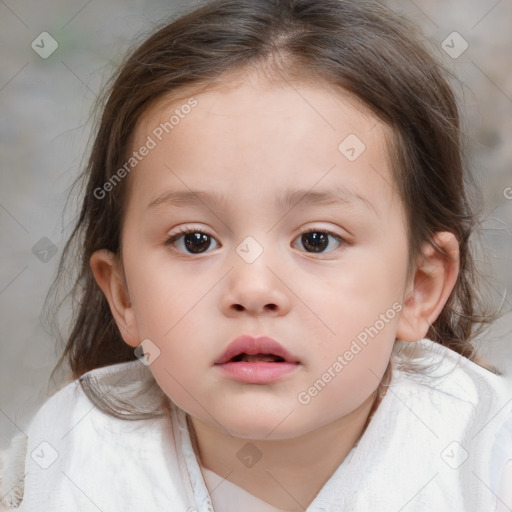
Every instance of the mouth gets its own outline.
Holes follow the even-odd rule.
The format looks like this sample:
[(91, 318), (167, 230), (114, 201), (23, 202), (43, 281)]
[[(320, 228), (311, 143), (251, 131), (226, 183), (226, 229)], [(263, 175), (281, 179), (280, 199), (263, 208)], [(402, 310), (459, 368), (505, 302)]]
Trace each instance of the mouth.
[(239, 361), (248, 362), (271, 362), (276, 363), (285, 362), (286, 360), (282, 357), (272, 354), (250, 354), (242, 353), (235, 356), (230, 359), (229, 362), (241, 362)]
[(283, 362), (298, 363), (299, 359), (291, 353), (275, 340), (267, 336), (263, 336), (255, 338), (248, 335), (243, 335), (233, 340), (228, 346), (223, 353), (215, 362), (216, 365), (223, 364), (229, 362), (255, 362), (259, 361), (279, 363)]
[(218, 368), (224, 376), (241, 382), (253, 384), (268, 384), (280, 379), (297, 369), (300, 365), (300, 360), (272, 338), (264, 337), (254, 338), (250, 336), (241, 336), (233, 341), (215, 362), (214, 366)]

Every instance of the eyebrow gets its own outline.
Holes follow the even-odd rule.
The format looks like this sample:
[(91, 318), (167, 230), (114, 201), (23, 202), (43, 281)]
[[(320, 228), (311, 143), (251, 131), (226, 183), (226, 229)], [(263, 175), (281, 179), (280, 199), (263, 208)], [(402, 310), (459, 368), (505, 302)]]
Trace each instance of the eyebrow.
[[(296, 206), (309, 204), (315, 206), (362, 205), (377, 214), (374, 206), (367, 198), (344, 187), (339, 186), (335, 188), (327, 190), (318, 190), (296, 189), (278, 193), (276, 200), (277, 207), (284, 209), (290, 209)], [(208, 204), (215, 204), (221, 207), (227, 207), (230, 202), (230, 196), (221, 193), (203, 190), (170, 190), (162, 193), (149, 203), (148, 209), (154, 208), (165, 205), (166, 206), (182, 207), (189, 206), (204, 206)]]

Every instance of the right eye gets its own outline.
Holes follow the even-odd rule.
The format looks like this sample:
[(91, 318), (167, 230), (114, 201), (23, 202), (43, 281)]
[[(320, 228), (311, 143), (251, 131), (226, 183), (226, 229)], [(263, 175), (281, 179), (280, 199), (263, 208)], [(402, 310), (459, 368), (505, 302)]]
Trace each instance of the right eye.
[(202, 254), (211, 246), (211, 241), (215, 239), (210, 235), (197, 229), (185, 228), (180, 228), (179, 232), (169, 237), (165, 242), (166, 246), (170, 245), (179, 252), (186, 254)]

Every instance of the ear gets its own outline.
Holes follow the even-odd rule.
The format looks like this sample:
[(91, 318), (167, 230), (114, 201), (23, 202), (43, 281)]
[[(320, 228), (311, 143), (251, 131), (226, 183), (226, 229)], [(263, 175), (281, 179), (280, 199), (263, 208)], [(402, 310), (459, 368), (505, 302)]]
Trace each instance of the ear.
[(403, 308), (401, 312), (396, 335), (397, 339), (405, 341), (417, 341), (425, 337), (430, 327), (438, 317), (446, 303), (456, 283), (459, 271), (459, 244), (454, 234), (449, 232), (439, 232), (434, 236), (433, 243), (426, 244), (416, 263), (414, 271), (408, 283)]
[(106, 249), (102, 249), (93, 253), (90, 259), (90, 265), (95, 279), (105, 296), (109, 304), (111, 312), (125, 342), (132, 347), (137, 347), (140, 343), (134, 312), (130, 300), (125, 278), (120, 264), (114, 254)]

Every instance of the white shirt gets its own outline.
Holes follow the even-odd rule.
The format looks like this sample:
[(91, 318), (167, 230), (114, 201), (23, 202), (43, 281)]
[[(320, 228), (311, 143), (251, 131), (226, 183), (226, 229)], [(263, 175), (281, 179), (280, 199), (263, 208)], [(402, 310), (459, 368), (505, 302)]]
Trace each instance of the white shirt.
[[(512, 458), (512, 400), (503, 377), (499, 377), (442, 346), (423, 339), (412, 347), (418, 352), (414, 362), (425, 367), (422, 372), (408, 373), (400, 368), (401, 356), (394, 356), (393, 381), (358, 444), (330, 477), (308, 508), (306, 512), (366, 512), (373, 510), (394, 512), (501, 511), (510, 510), (511, 473), (505, 474), (505, 466)], [(230, 482), (203, 467), (204, 476), (192, 445), (185, 414), (162, 394), (146, 393), (134, 398), (133, 393), (153, 378), (148, 368), (137, 360), (93, 370), (87, 374), (104, 387), (106, 394), (122, 394), (129, 403), (150, 409), (163, 398), (169, 412), (157, 419), (129, 421), (105, 415), (89, 401), (76, 380), (49, 398), (37, 413), (29, 426), (24, 468), (25, 476), (23, 500), (18, 510), (22, 512), (62, 511), (95, 512), (229, 512), (278, 510)], [(14, 492), (5, 483), (17, 479), (4, 467), (0, 495), (6, 504)], [(16, 458), (9, 453), (4, 455), (4, 466)]]

